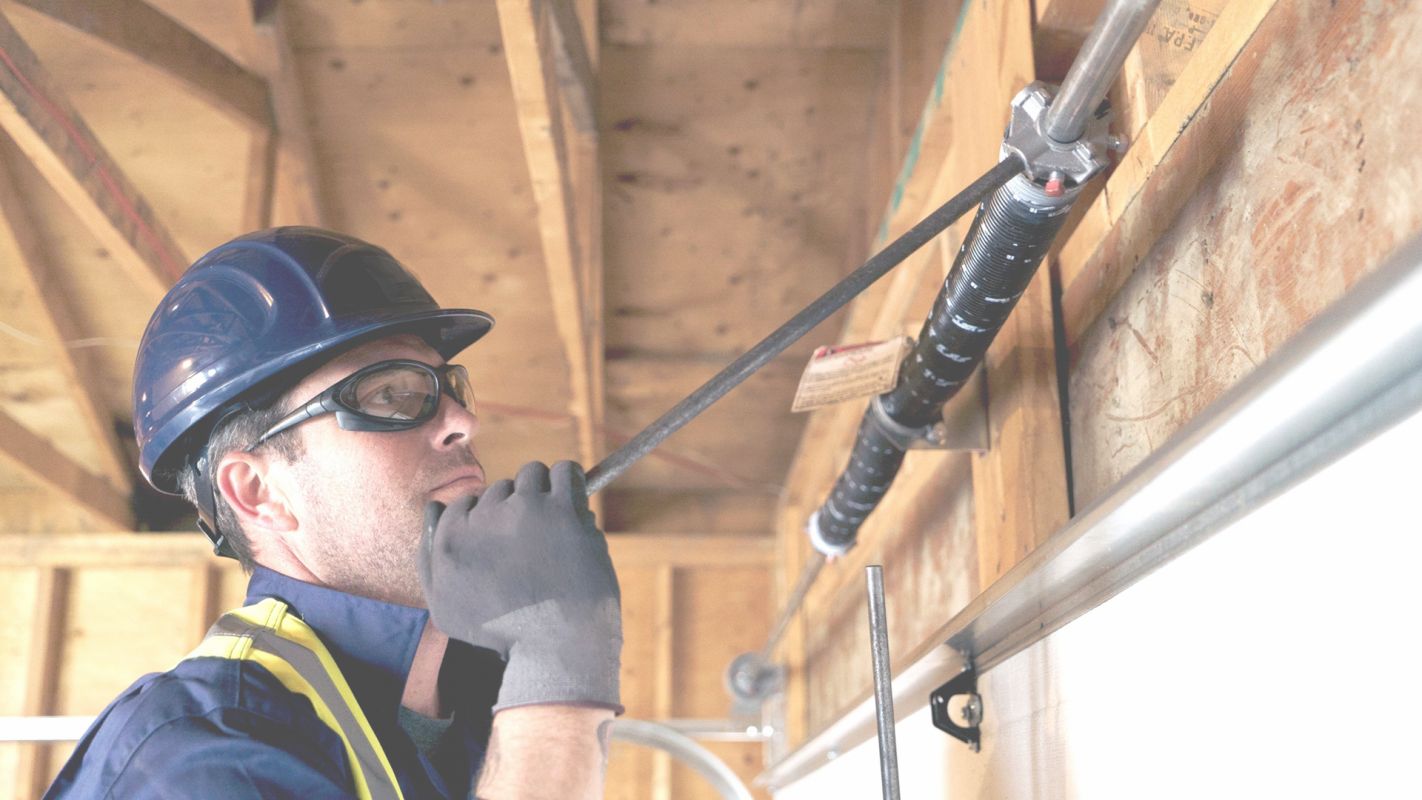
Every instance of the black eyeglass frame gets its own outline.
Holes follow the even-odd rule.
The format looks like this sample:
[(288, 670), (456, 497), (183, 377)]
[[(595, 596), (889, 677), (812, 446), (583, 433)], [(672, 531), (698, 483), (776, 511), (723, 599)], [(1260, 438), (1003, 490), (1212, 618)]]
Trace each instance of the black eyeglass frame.
[[(338, 381), (277, 422), (264, 432), (245, 452), (251, 452), (273, 437), (298, 425), (328, 413), (335, 414), (337, 423), (342, 430), (369, 432), (392, 432), (413, 429), (432, 419), (438, 411), (438, 398), (446, 395), (467, 409), (473, 401), (472, 388), (466, 369), (461, 365), (445, 364), (437, 367), (412, 359), (391, 359), (366, 366)], [(410, 419), (396, 419), (368, 414), (362, 411), (348, 394), (364, 377), (395, 367), (409, 367), (425, 373), (434, 381), (435, 392), (418, 415)], [(467, 399), (459, 394), (460, 384), (468, 391)]]

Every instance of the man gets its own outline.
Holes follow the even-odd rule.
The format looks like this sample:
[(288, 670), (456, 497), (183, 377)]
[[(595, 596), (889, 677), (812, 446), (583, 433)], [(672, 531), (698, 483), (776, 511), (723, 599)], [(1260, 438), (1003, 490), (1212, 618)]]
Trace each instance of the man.
[(429, 798), (600, 797), (608, 723), (619, 711), (620, 599), (605, 541), (589, 513), (580, 466), (527, 464), (515, 478), (488, 486), (473, 445), (479, 425), (467, 374), (447, 360), (487, 333), (493, 320), (479, 310), (440, 309), (415, 278), (386, 252), (351, 237), (311, 228), (281, 228), (237, 238), (201, 258), (165, 296), (144, 334), (135, 370), (134, 409), (142, 472), (157, 489), (187, 496), (219, 553), (240, 559), (251, 574), (247, 605), (224, 616), (196, 651), (168, 672), (143, 677), (109, 706), (82, 739), (46, 797)]

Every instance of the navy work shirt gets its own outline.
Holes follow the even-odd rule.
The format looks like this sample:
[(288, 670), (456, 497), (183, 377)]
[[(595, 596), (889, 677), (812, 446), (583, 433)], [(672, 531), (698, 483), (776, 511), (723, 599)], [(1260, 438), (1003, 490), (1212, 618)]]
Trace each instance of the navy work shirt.
[[(354, 785), (341, 737), (319, 719), (307, 698), (286, 689), (270, 672), (256, 662), (206, 657), (185, 660), (169, 672), (145, 675), (110, 704), (87, 731), (45, 798), (298, 798), (302, 800), (352, 796)], [(483, 760), (503, 664), (493, 653), (451, 640), (438, 680), (442, 702), (453, 711), (453, 723), (428, 757), (420, 753), (398, 722), (400, 702), (413, 657), (429, 615), (426, 610), (386, 603), (308, 584), (258, 566), (250, 581), (247, 605), (269, 597), (283, 600), (315, 631), (332, 654), (387, 755), (406, 798), (465, 798), (469, 793), (471, 779)]]

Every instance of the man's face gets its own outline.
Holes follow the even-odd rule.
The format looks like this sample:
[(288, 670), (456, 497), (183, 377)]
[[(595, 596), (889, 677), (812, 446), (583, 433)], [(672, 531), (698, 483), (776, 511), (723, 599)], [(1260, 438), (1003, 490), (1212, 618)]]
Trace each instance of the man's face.
[[(288, 468), (285, 491), (300, 526), (292, 545), (307, 567), (324, 584), (345, 591), (412, 606), (424, 605), (417, 565), (417, 551), (422, 532), (424, 506), (433, 499), (448, 504), (461, 496), (482, 493), (486, 480), (472, 443), (480, 424), (474, 414), (444, 394), (434, 418), (410, 430), (391, 432), (342, 431), (332, 413), (298, 426), (291, 434), (302, 436), (306, 456)], [(436, 367), (445, 361), (419, 337), (404, 335), (371, 342), (344, 354), (307, 376), (289, 396), (302, 403), (361, 368), (388, 359), (413, 359)]]

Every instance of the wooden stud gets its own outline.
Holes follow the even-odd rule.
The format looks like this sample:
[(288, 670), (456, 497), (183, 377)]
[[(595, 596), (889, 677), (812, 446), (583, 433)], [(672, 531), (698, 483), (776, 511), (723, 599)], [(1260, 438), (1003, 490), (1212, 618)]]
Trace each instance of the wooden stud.
[[(669, 719), (675, 716), (675, 678), (677, 667), (675, 660), (675, 622), (676, 616), (675, 589), (676, 567), (664, 564), (655, 571), (655, 584), (654, 663), (652, 670), (653, 688), (653, 720)], [(669, 754), (658, 750), (653, 757), (652, 787), (654, 800), (670, 800), (673, 795), (673, 779), (672, 764)]]
[[(111, 532), (47, 534), (43, 536), (0, 536), (0, 567), (56, 566), (71, 567), (141, 567), (190, 566), (206, 563), (237, 566), (235, 561), (216, 559), (207, 540), (194, 532), (154, 533), (134, 533), (119, 529)], [(765, 537), (700, 534), (614, 534), (607, 536), (611, 558), (619, 568), (655, 566), (688, 567), (768, 567), (774, 559), (773, 543)]]
[[(29, 651), (27, 656), (22, 711), (22, 716), (49, 716), (55, 714), (59, 671), (62, 664), (64, 635), (66, 625), (69, 576), (68, 569), (47, 566), (39, 568)], [(50, 780), (50, 745), (46, 743), (27, 743), (20, 748), (15, 798), (39, 797)]]
[(247, 178), (242, 218), (243, 231), (261, 230), (272, 226), (278, 155), (277, 137), (269, 131), (253, 131), (249, 146)]
[(186, 270), (187, 259), (152, 211), (98, 141), (6, 17), (0, 13), (0, 124), (104, 247), (111, 252), (135, 282), (152, 292), (155, 301)]
[[(47, 440), (35, 434), (6, 412), (0, 410), (0, 461), (6, 461), (19, 472), (90, 512), (105, 523), (120, 529), (132, 528), (134, 520), (128, 497), (59, 451)], [(28, 537), (2, 537), (7, 538), (32, 538)]]
[(189, 606), (193, 616), (192, 643), (195, 647), (205, 636), (221, 612), (220, 603), (221, 574), (220, 567), (210, 558), (192, 567)]
[(94, 376), (101, 372), (96, 350), (71, 348), (67, 343), (84, 337), (70, 297), (55, 284), (56, 272), (46, 247), (41, 242), (30, 209), (15, 182), (13, 170), (19, 156), (9, 138), (0, 133), (0, 236), (10, 240), (19, 256), (17, 274), (26, 281), (30, 298), (38, 312), (35, 319), (43, 326), (38, 335), (51, 345), (54, 363), (62, 374), (70, 396), (78, 409), (81, 425), (98, 444), (99, 461), (95, 466), (97, 472), (122, 493), (128, 494), (133, 487), (128, 458), (116, 432)]
[(593, 319), (586, 302), (584, 251), (579, 243), (573, 184), (560, 106), (548, 4), (534, 0), (498, 0), (498, 14), (530, 176), (538, 209), (540, 238), (554, 306), (554, 319), (570, 365), (571, 411), (576, 423), (580, 454), (585, 463), (592, 464), (597, 458), (595, 409), (601, 404), (593, 399), (595, 351), (589, 345), (589, 332), (602, 321)]
[(271, 106), (266, 82), (170, 17), (141, 0), (105, 0), (101, 3), (84, 0), (16, 0), (21, 4), (96, 38), (161, 70), (186, 85), (207, 101), (254, 131), (270, 131), (272, 124)]
[(258, 3), (255, 15), (255, 68), (266, 77), (271, 93), (278, 147), (277, 176), (282, 188), (280, 199), (290, 204), (286, 217), (279, 213), (276, 218), (283, 224), (328, 225), (328, 217), (320, 186), (310, 131), (307, 122), (307, 105), (295, 67), (295, 60), (287, 30), (285, 1)]

